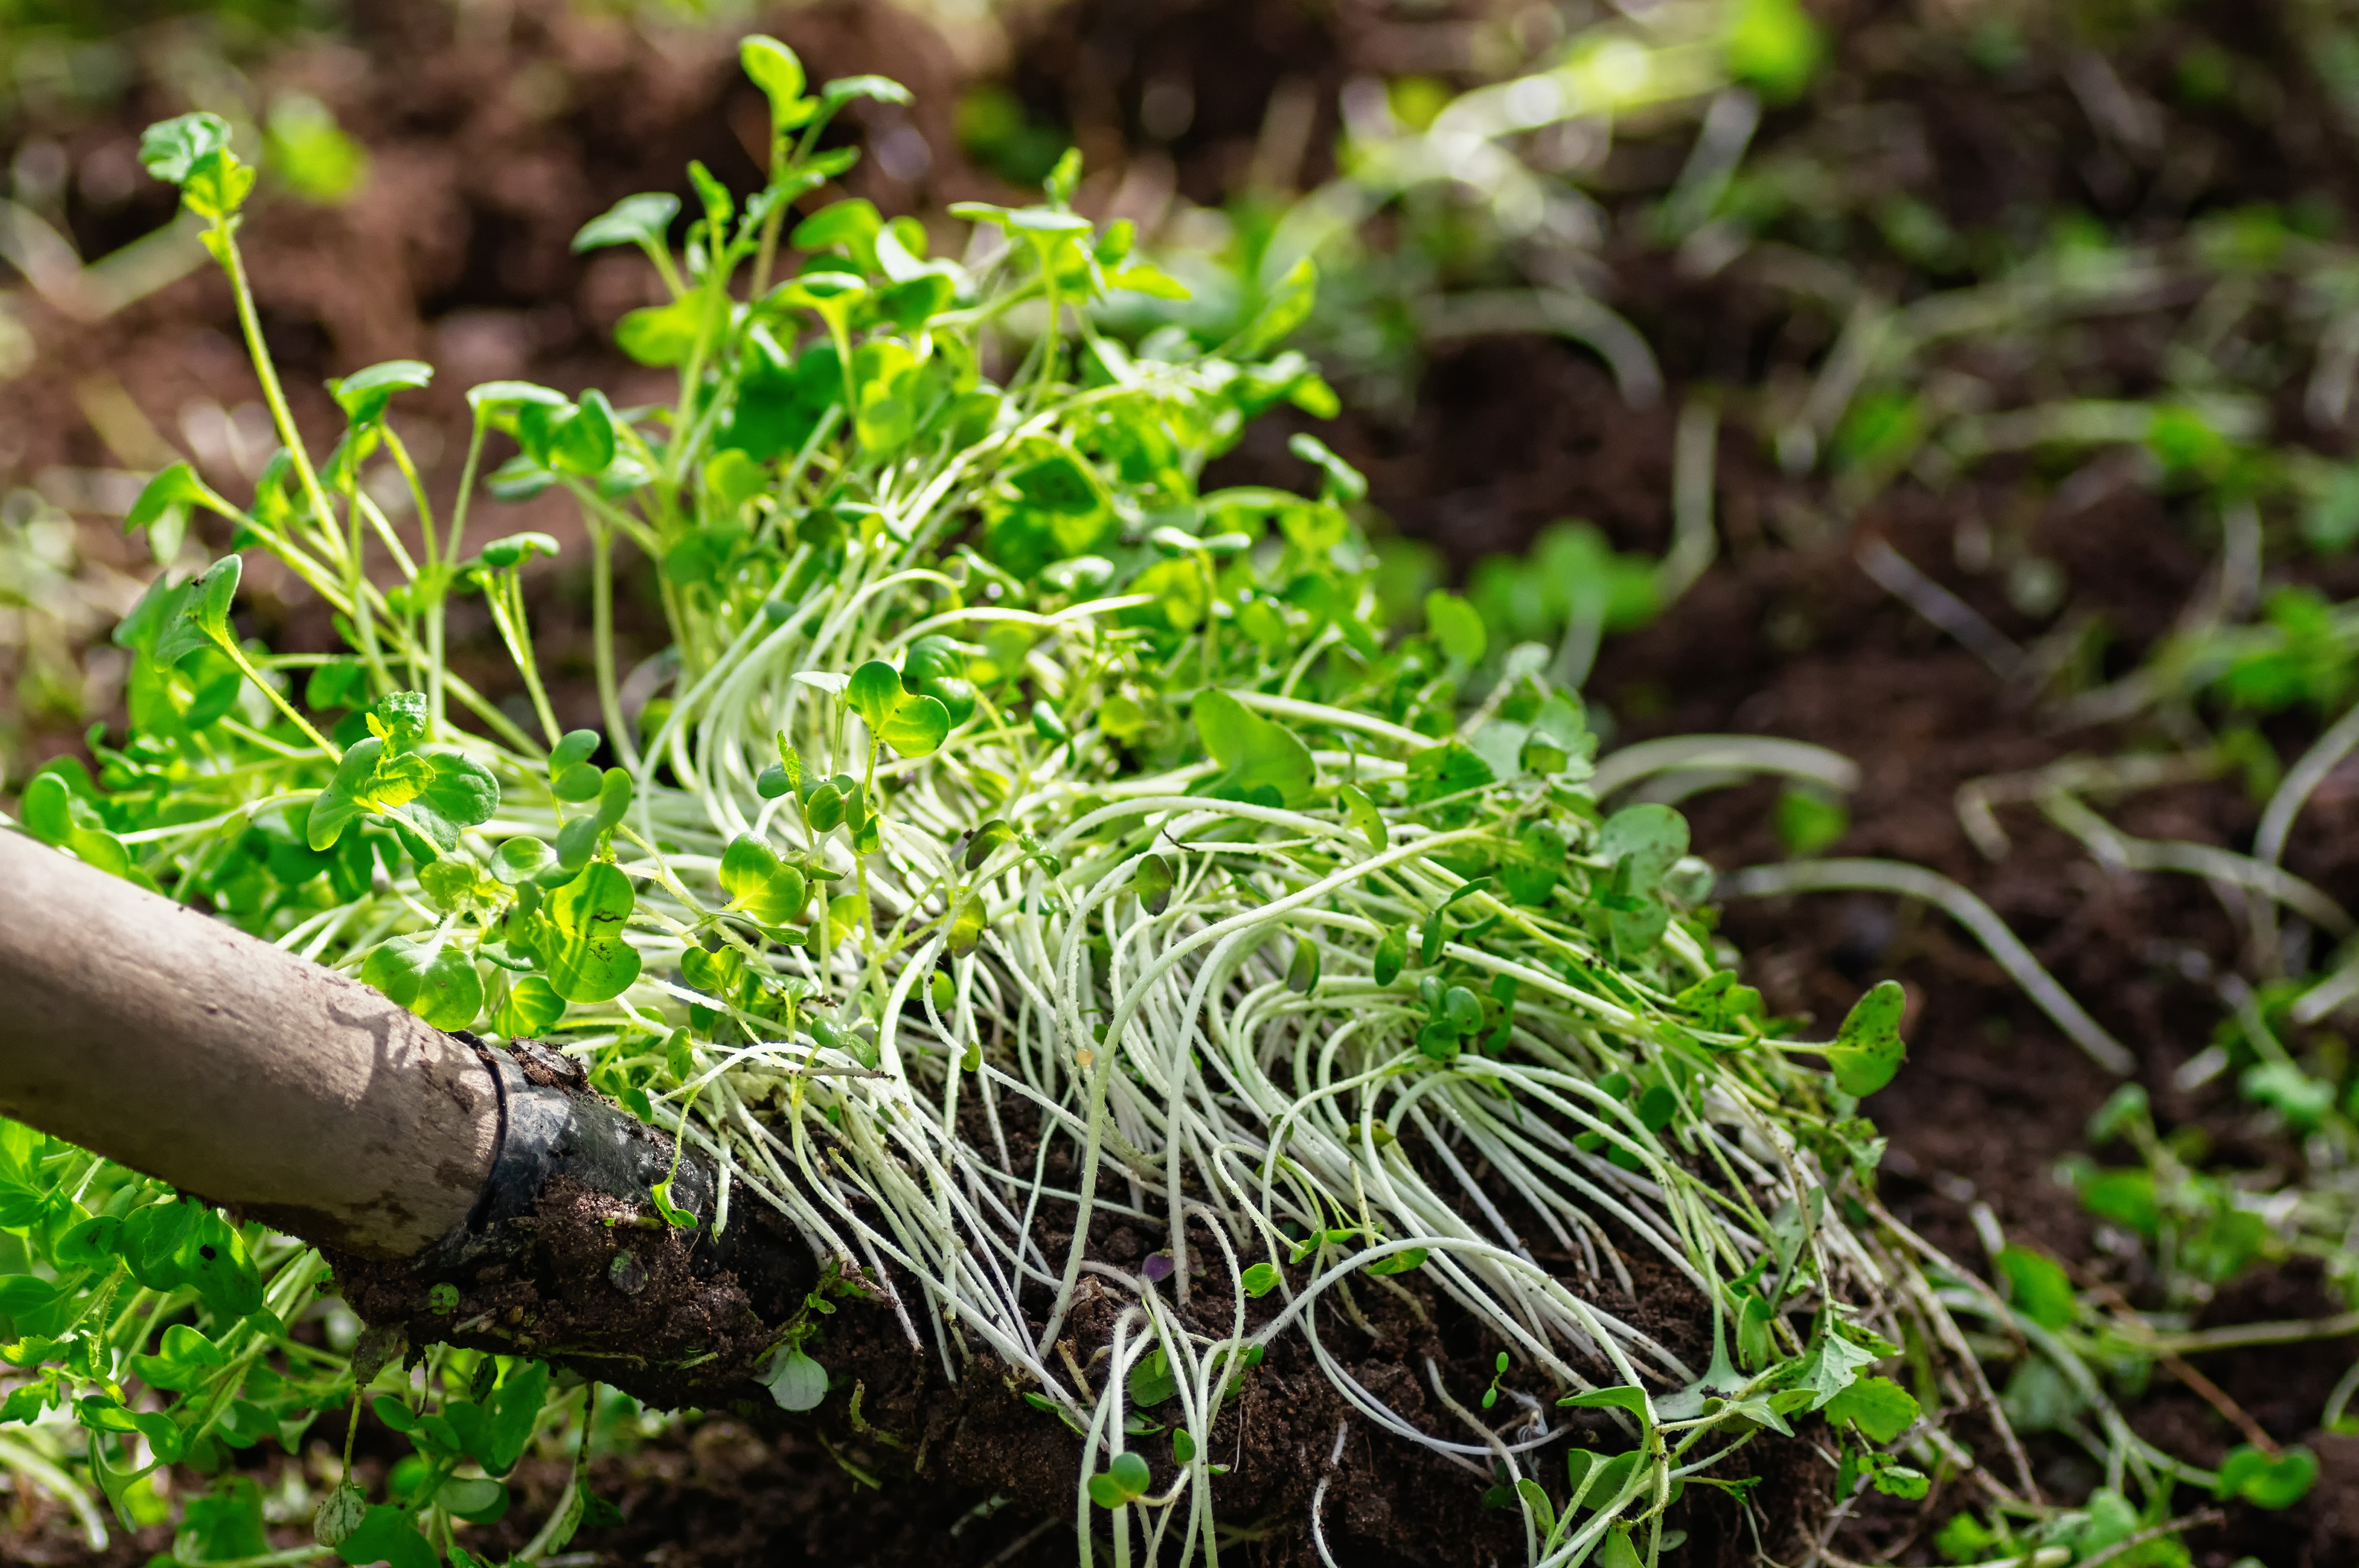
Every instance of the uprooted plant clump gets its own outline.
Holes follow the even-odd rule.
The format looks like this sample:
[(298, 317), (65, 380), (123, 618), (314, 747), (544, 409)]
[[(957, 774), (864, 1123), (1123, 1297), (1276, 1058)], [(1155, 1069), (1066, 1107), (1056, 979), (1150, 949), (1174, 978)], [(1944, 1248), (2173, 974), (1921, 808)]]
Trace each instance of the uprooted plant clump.
[[(10, 1415), (74, 1402), (110, 1498), (130, 1511), (154, 1466), (290, 1431), (364, 1394), (420, 1455), (373, 1505), (347, 1482), (320, 1511), (318, 1538), (353, 1562), (472, 1562), (460, 1526), (496, 1518), (544, 1396), (592, 1420), (598, 1383), (813, 1419), (849, 1467), (932, 1473), (1071, 1514), (1083, 1561), (1181, 1561), (1270, 1540), (1325, 1560), (1440, 1561), (1472, 1537), (1545, 1564), (1655, 1563), (1711, 1532), (1712, 1552), (1826, 1530), (1824, 1489), (1921, 1497), (1934, 1470), (1977, 1468), (1943, 1418), (1974, 1409), (2000, 1463), (2022, 1458), (1924, 1266), (1941, 1267), (1875, 1202), (1879, 1138), (1854, 1107), (1900, 1066), (1901, 989), (1876, 985), (1829, 1040), (1801, 1041), (1734, 976), (1681, 818), (1661, 804), (1601, 811), (1584, 712), (1527, 648), (1487, 662), (1481, 616), (1443, 593), (1408, 635), (1378, 624), (1355, 471), (1303, 437), (1318, 493), (1198, 487), (1201, 467), (1268, 408), (1334, 408), (1309, 362), (1278, 347), (1311, 304), (1306, 263), (1239, 333), (1211, 346), (1152, 314), (1180, 286), (1069, 207), (1079, 160), (1060, 164), (1038, 207), (963, 206), (980, 238), (952, 262), (919, 225), (852, 200), (788, 216), (855, 155), (819, 140), (845, 103), (902, 93), (881, 77), (807, 86), (790, 51), (756, 38), (744, 59), (773, 106), (772, 183), (742, 207), (701, 169), (682, 244), (672, 197), (633, 197), (582, 231), (582, 246), (637, 246), (670, 298), (622, 321), (625, 351), (679, 375), (672, 407), (634, 409), (513, 381), (476, 387), (464, 482), (440, 515), (390, 414), (429, 367), (395, 361), (334, 384), (350, 428), (323, 463), (304, 451), (261, 340), (234, 234), (251, 173), (208, 115), (155, 126), (145, 161), (179, 188), (232, 285), (284, 448), (245, 507), (176, 467), (141, 498), (135, 528), (216, 513), (332, 606), (350, 651), (329, 658), (247, 648), (232, 626), (241, 556), (150, 593), (117, 635), (133, 657), (132, 733), (92, 779), (67, 766), (27, 783), (24, 825), (49, 842), (367, 980), (440, 1027), (546, 1044), (672, 1144), (674, 1174), (627, 1214), (558, 1193), (540, 1214), (539, 1262), (615, 1306), (563, 1311), (505, 1279), (341, 1275), (378, 1328), (347, 1357), (294, 1334), (319, 1257), (171, 1200), (53, 1145), (8, 1146), (50, 1273), (6, 1302), (40, 1378)], [(535, 658), (519, 573), (557, 541), (527, 532), (469, 547), (478, 492), (571, 495), (589, 533), (601, 732), (560, 728)], [(791, 1229), (816, 1271), (800, 1301), (745, 1302), (721, 1345), (651, 1344), (635, 1298), (686, 1276), (695, 1249), (753, 1225)], [(480, 594), (524, 681), (529, 706), (505, 710), (446, 667), (444, 615), (454, 595)], [(674, 646), (627, 671), (613, 643), (615, 559), (656, 561)], [(258, 1538), (260, 1515), (233, 1481), (190, 1526), (200, 1558)], [(592, 1506), (573, 1485), (520, 1557), (559, 1551)], [(431, 1366), (422, 1392), (385, 1372), (397, 1322)], [(111, 1382), (125, 1368), (181, 1398), (158, 1410)], [(710, 1201), (674, 1183), (691, 1157), (714, 1172)]]

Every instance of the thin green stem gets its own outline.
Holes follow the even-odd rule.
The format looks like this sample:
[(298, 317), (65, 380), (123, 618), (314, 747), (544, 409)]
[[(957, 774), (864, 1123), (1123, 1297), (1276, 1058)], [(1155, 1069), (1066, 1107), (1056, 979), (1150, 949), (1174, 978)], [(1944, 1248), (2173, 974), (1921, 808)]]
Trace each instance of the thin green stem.
[(262, 334), (255, 303), (234, 237), (234, 223), (230, 218), (216, 218), (213, 231), (219, 241), (214, 252), (230, 280), (241, 327), (267, 407), (299, 477), (299, 482), (325, 538), (336, 539), (333, 516), (296, 424)]
[(498, 574), (484, 582), (484, 592), (495, 626), (525, 682), (531, 703), (543, 728), (548, 745), (553, 747), (563, 735), (538, 673), (531, 642), (521, 583), (521, 571), (519, 567)]
[(246, 678), (292, 723), (321, 751), (332, 760), (341, 762), (342, 752), (298, 712), (236, 644), (234, 637), (225, 637), (214, 639), (214, 645), (235, 663)]
[(613, 538), (611, 529), (594, 515), (585, 515), (584, 521), (591, 537), (592, 555), (592, 625), (595, 675), (602, 716), (622, 767), (635, 774), (640, 769), (640, 753), (622, 711), (617, 682), (614, 627)]
[(374, 617), (365, 587), (365, 537), (362, 514), (357, 501), (358, 463), (354, 461), (347, 464), (347, 478), (343, 495), (351, 540), (345, 564), (345, 587), (352, 604), (352, 619), (358, 637), (362, 657), (371, 677), (373, 691), (381, 695), (395, 689), (392, 677), (386, 666), (376, 639)]

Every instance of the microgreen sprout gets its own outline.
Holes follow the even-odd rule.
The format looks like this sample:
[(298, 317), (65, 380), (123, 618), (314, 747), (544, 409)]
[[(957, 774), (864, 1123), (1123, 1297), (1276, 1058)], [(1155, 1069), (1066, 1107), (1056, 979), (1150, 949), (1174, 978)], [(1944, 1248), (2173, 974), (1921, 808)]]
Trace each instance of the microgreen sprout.
[[(1794, 1039), (1735, 983), (1704, 919), (1684, 820), (1663, 804), (1601, 808), (1584, 706), (1520, 651), (1478, 692), (1486, 631), (1463, 600), (1430, 599), (1422, 634), (1383, 625), (1350, 466), (1310, 441), (1320, 493), (1203, 488), (1204, 465), (1275, 405), (1332, 409), (1332, 395), (1283, 338), (1309, 311), (1316, 275), (1303, 264), (1226, 343), (1124, 343), (1103, 326), (1110, 298), (1178, 286), (1071, 207), (1077, 156), (1033, 207), (959, 209), (1006, 244), (930, 259), (923, 229), (850, 201), (785, 217), (857, 155), (817, 141), (844, 103), (900, 91), (866, 77), (810, 92), (785, 46), (754, 38), (743, 58), (773, 108), (770, 183), (743, 206), (700, 168), (695, 208), (635, 196), (582, 231), (581, 245), (637, 246), (670, 299), (625, 319), (624, 347), (679, 378), (671, 407), (646, 410), (511, 382), (475, 388), (464, 485), (440, 534), (421, 490), (417, 556), (373, 507), (364, 463), (411, 473), (396, 423), (424, 367), (381, 366), (339, 382), (346, 442), (315, 471), (265, 355), (235, 239), (246, 173), (203, 115), (151, 132), (148, 166), (178, 185), (233, 286), (289, 461), (245, 509), (167, 473), (137, 515), (194, 501), (223, 513), (332, 606), (356, 661), (318, 724), (229, 632), (238, 557), (158, 595), (129, 643), (151, 685), (223, 661), (266, 703), (239, 735), (204, 736), (179, 697), (134, 712), (149, 728), (106, 792), (40, 786), (42, 836), (108, 869), (204, 896), (247, 929), (367, 979), (438, 1026), (545, 1040), (808, 1241), (832, 1271), (771, 1351), (762, 1377), (783, 1410), (826, 1403), (830, 1296), (871, 1295), (948, 1378), (983, 1359), (1082, 1438), (1076, 1509), (1109, 1511), (1116, 1557), (1212, 1554), (1212, 1426), (1274, 1347), (1299, 1346), (1368, 1427), (1456, 1464), (1506, 1466), (1542, 1564), (1652, 1561), (1687, 1475), (1812, 1410), (1866, 1437), (1847, 1451), (1889, 1491), (1918, 1473), (1888, 1460), (1894, 1401), (1853, 1389), (1900, 1345), (1960, 1342), (1869, 1182), (1882, 1144), (1851, 1106), (1899, 1066), (1900, 988), (1876, 986), (1829, 1041)], [(1503, 1348), (1480, 1407), (1536, 1406), (1515, 1429), (1415, 1420), (1346, 1376), (1320, 1337), (1373, 1289), (1452, 1305)], [(461, 555), (478, 478), (500, 499), (561, 490), (589, 526), (602, 732), (560, 730), (535, 650), (527, 566), (556, 542), (521, 532)], [(458, 1465), (503, 1459), (531, 1375), (508, 1370), (469, 1429), (381, 1397), (431, 1466), (390, 1508), (447, 1523), (495, 1506)], [(671, 649), (624, 684), (613, 646), (611, 551), (625, 543), (657, 563)], [(529, 732), (445, 664), (448, 598), (480, 592), (534, 719)], [(1572, 1466), (1563, 1505), (1538, 1477), (1565, 1430), (1503, 1378), (1511, 1365), (1635, 1444)], [(1713, 1354), (1700, 1367), (1613, 1303), (1637, 1294), (1635, 1252), (1712, 1317)], [(1085, 1376), (1070, 1339), (1078, 1309), (1110, 1290), (1116, 1299), (1103, 1376)], [(1092, 1255), (1093, 1220), (1152, 1231), (1155, 1266), (1133, 1276)], [(1124, 1443), (1146, 1407), (1173, 1433), (1169, 1483)], [(187, 1418), (119, 1408), (160, 1454)], [(653, 1194), (665, 1225), (691, 1225), (665, 1182)]]

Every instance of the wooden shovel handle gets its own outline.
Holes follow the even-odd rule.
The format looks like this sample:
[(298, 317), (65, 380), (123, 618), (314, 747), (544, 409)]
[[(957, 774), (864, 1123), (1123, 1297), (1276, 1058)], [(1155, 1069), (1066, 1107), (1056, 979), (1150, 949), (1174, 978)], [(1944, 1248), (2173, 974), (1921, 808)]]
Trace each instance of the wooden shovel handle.
[(0, 1112), (306, 1239), (364, 1257), (393, 1260), (419, 1253), (468, 1217), (492, 1166), (500, 1136), (498, 1100), (491, 1075), (468, 1044), (443, 1034), (364, 984), (314, 964), (9, 831), (0, 831)]

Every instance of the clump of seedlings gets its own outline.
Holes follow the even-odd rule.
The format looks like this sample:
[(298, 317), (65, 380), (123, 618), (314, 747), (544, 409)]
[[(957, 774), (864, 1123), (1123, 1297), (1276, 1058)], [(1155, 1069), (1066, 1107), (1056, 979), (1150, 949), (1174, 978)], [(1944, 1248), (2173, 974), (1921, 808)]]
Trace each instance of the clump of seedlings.
[[(1879, 1139), (1854, 1106), (1901, 1064), (1899, 987), (1877, 985), (1828, 1039), (1767, 1017), (1711, 931), (1710, 877), (1669, 807), (1600, 811), (1582, 703), (1546, 679), (1547, 649), (1510, 649), (1478, 691), (1485, 633), (1464, 601), (1435, 593), (1419, 631), (1378, 625), (1356, 472), (1299, 437), (1314, 493), (1200, 486), (1204, 465), (1269, 407), (1334, 408), (1311, 365), (1277, 346), (1312, 302), (1306, 265), (1228, 342), (1102, 332), (1108, 297), (1176, 290), (1114, 225), (1075, 215), (1071, 155), (1033, 208), (961, 207), (979, 236), (958, 262), (857, 199), (796, 212), (856, 156), (820, 143), (843, 104), (903, 93), (878, 77), (808, 86), (784, 47), (754, 38), (744, 55), (774, 114), (771, 183), (742, 204), (700, 167), (682, 241), (673, 198), (636, 196), (583, 231), (580, 244), (643, 249), (669, 299), (623, 320), (622, 346), (679, 375), (677, 402), (644, 409), (515, 382), (476, 387), (463, 485), (438, 512), (390, 411), (429, 367), (378, 365), (332, 387), (349, 425), (324, 461), (308, 454), (263, 348), (234, 237), (251, 172), (203, 114), (153, 128), (147, 165), (178, 185), (233, 286), (285, 448), (246, 506), (175, 468), (142, 497), (136, 528), (213, 512), (332, 605), (350, 651), (325, 659), (250, 648), (232, 627), (241, 555), (148, 593), (116, 637), (134, 655), (131, 733), (92, 779), (60, 766), (27, 784), (23, 825), (50, 843), (367, 980), (441, 1028), (544, 1042), (719, 1171), (713, 1233), (766, 1209), (804, 1237), (838, 1288), (780, 1331), (763, 1376), (789, 1411), (859, 1397), (831, 1378), (832, 1312), (864, 1298), (942, 1379), (1012, 1378), (1049, 1434), (1081, 1434), (1071, 1499), (1083, 1562), (1218, 1559), (1223, 1412), (1271, 1348), (1303, 1346), (1359, 1428), (1464, 1470), (1467, 1494), (1516, 1513), (1533, 1563), (1652, 1564), (1679, 1545), (1666, 1512), (1688, 1486), (1745, 1491), (1749, 1447), (1807, 1443), (1842, 1492), (1920, 1497), (1940, 1470), (2023, 1501), (1942, 1430), (1942, 1411), (1993, 1402), (1907, 1237), (1875, 1203)], [(19, 1419), (77, 1395), (95, 1475), (128, 1510), (137, 1470), (335, 1403), (379, 1370), (288, 1337), (319, 1259), (129, 1181), (104, 1205), (93, 1162), (38, 1141), (0, 1151), (38, 1212), (16, 1312)], [(376, 1401), (432, 1461), (379, 1505), (335, 1493), (320, 1539), (407, 1561), (491, 1508), (523, 1408), (590, 1397), (526, 1361), (443, 1351), (428, 1399)], [(535, 651), (525, 569), (558, 541), (528, 532), (481, 542), (480, 487), (503, 499), (563, 490), (587, 530), (601, 732), (561, 730)], [(1493, 1381), (1414, 1366), (1442, 1415), (1411, 1417), (1353, 1378), (1338, 1349), (1388, 1299), (1479, 1335)], [(448, 668), (445, 616), (479, 594), (520, 673), (527, 718)], [(673, 644), (636, 670), (618, 669), (613, 624), (619, 547), (651, 563)], [(1684, 1354), (1633, 1321), (1644, 1279), (1686, 1296), (1710, 1349)], [(190, 1225), (233, 1237), (237, 1290), (176, 1263)], [(1114, 1263), (1095, 1247), (1110, 1220), (1152, 1238), (1144, 1262)], [(525, 1556), (559, 1550), (586, 1507), (578, 1487)], [(120, 1397), (125, 1374), (182, 1396), (158, 1408)], [(1298, 1529), (1335, 1563), (1317, 1497)], [(650, 1224), (698, 1225), (658, 1188)]]

